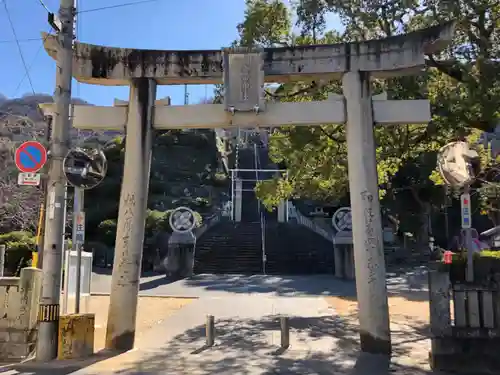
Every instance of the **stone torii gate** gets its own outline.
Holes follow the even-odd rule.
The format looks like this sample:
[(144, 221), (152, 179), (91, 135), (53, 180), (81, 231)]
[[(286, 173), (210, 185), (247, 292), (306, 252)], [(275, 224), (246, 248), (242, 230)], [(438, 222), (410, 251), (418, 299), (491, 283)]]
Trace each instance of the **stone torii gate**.
[[(76, 43), (73, 65), (73, 76), (80, 82), (107, 86), (130, 85), (130, 104), (111, 107), (75, 106), (73, 126), (82, 129), (126, 131), (124, 173), (121, 191), (106, 342), (108, 349), (127, 350), (133, 348), (142, 255), (145, 217), (150, 171), (153, 129), (261, 127), (298, 125), (311, 126), (329, 123), (347, 124), (348, 162), (360, 331), (361, 349), (366, 352), (390, 354), (391, 346), (385, 268), (373, 129), (374, 124), (426, 124), (430, 119), (429, 103), (425, 100), (373, 100), (370, 91), (370, 77), (383, 78), (420, 73), (425, 66), (425, 55), (435, 53), (446, 46), (452, 37), (453, 24), (445, 24), (404, 35), (365, 42), (283, 48), (269, 48), (259, 51), (248, 49), (193, 51), (164, 51), (127, 49)], [(343, 97), (331, 97), (326, 101), (289, 103), (265, 103), (263, 95), (264, 82), (308, 81), (342, 79)], [(170, 106), (155, 102), (156, 85), (197, 84), (215, 84), (224, 82), (225, 88), (225, 103), (182, 106)], [(54, 36), (47, 36), (45, 48), (52, 58), (57, 58), (58, 42)]]

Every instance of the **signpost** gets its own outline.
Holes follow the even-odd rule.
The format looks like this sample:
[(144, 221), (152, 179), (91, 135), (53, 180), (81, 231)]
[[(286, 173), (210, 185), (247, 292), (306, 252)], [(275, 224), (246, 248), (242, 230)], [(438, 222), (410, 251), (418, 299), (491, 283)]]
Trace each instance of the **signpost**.
[(471, 283), (474, 279), (473, 252), (472, 240), (471, 223), (471, 207), (469, 190), (469, 186), (466, 184), (465, 189), (466, 192), (462, 194), (460, 198), (461, 202), (461, 225), (464, 230), (465, 234), (465, 246), (467, 250), (467, 261), (466, 280)]
[[(84, 191), (90, 189), (94, 188), (102, 182), (106, 175), (107, 169), (107, 161), (105, 156), (101, 149), (90, 147), (76, 147), (68, 151), (63, 163), (63, 170), (68, 183), (74, 187), (73, 224), (73, 251), (70, 253), (76, 253), (76, 265), (75, 269), (76, 275), (75, 302), (75, 313), (79, 313), (80, 309), (82, 256), (83, 247), (85, 240)], [(66, 267), (66, 273), (65, 284), (69, 285), (70, 270)], [(68, 296), (65, 294), (66, 301)]]
[(28, 141), (23, 143), (20, 147), (16, 149), (15, 154), (15, 163), (20, 172), (27, 173), (33, 173), (37, 172), (44, 166), (47, 161), (47, 152), (45, 147), (41, 143), (34, 141)]
[[(40, 174), (36, 172), (43, 168), (47, 161), (47, 150), (40, 142), (34, 141), (26, 141), (17, 148), (15, 152), (15, 162), (16, 166), (20, 172), (18, 176), (18, 184), (25, 186), (39, 186), (41, 178)], [(38, 253), (33, 251), (32, 260), (34, 266), (38, 266)]]
[(196, 225), (196, 219), (193, 211), (186, 207), (178, 207), (171, 214), (169, 219), (169, 223), (173, 231), (179, 233), (187, 233), (192, 231)]
[(75, 215), (75, 241), (81, 244), (85, 243), (85, 213), (81, 211), (82, 212), (77, 212)]
[(478, 153), (465, 142), (459, 141), (450, 143), (441, 148), (438, 154), (438, 168), (441, 175), (447, 185), (457, 188), (463, 188), (463, 193), (460, 197), (461, 205), (461, 226), (465, 235), (464, 246), (467, 252), (467, 265), (466, 280), (471, 283), (474, 279), (473, 254), (474, 251), (472, 243), (472, 217), (470, 197), (470, 184), (474, 181), (476, 172), (472, 161), (477, 161), (479, 157)]
[(467, 229), (471, 228), (471, 211), (470, 198), (470, 194), (466, 193), (465, 193), (460, 196), (461, 203), (461, 226), (463, 229)]
[(39, 186), (41, 181), (41, 175), (38, 173), (24, 172), (20, 172), (18, 175), (18, 185), (27, 186)]

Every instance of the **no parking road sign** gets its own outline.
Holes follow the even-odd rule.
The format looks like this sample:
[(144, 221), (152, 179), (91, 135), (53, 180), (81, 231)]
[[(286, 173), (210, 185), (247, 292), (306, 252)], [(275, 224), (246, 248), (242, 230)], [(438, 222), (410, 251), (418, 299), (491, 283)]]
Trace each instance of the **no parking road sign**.
[(27, 141), (22, 144), (15, 152), (15, 162), (17, 167), (21, 172), (28, 173), (33, 173), (38, 171), (44, 166), (47, 161), (47, 152), (45, 148), (41, 143), (34, 141)]

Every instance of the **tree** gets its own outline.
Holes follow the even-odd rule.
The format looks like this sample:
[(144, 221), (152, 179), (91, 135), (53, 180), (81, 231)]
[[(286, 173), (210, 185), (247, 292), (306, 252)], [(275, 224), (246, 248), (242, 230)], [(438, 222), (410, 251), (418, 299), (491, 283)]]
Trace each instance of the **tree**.
[(246, 0), (246, 7), (244, 19), (237, 27), (240, 38), (238, 44), (245, 46), (252, 46), (257, 45), (265, 47), (284, 45), (289, 45), (289, 32), (291, 25), (290, 13), (286, 5), (281, 0)]
[(0, 233), (12, 231), (29, 231), (34, 232), (37, 226), (38, 216), (42, 196), (41, 191), (38, 187), (26, 186), (19, 186), (17, 182), (18, 171), (15, 165), (14, 157), (15, 149), (21, 144), (20, 140), (35, 139), (43, 134), (43, 128), (26, 117), (14, 115), (9, 113), (2, 113), (0, 120)]
[[(392, 204), (393, 207), (407, 208), (409, 198), (420, 218), (421, 242), (427, 242), (429, 217), (435, 201), (438, 209), (443, 196), (441, 188), (435, 186), (429, 179), (434, 169), (437, 150), (449, 141), (466, 137), (472, 128), (492, 131), (498, 117), (499, 83), (493, 77), (498, 76), (498, 6), (494, 0), (433, 1), (402, 0), (390, 1), (369, 0), (358, 2), (347, 2), (339, 0), (303, 0), (294, 4), (300, 35), (294, 35), (290, 29), (281, 28), (279, 39), (274, 29), (273, 39), (298, 44), (356, 41), (374, 38), (385, 38), (449, 20), (450, 14), (458, 18), (457, 35), (450, 47), (437, 56), (428, 56), (429, 70), (422, 76), (399, 78), (373, 82), (374, 93), (386, 91), (390, 99), (417, 99), (426, 97), (431, 101), (433, 120), (426, 127), (411, 125), (375, 128), (379, 181), (385, 206), (396, 198), (402, 204)], [(288, 175), (260, 184), (256, 192), (267, 206), (277, 205), (281, 200), (294, 197), (323, 199), (332, 202), (348, 192), (345, 135), (344, 127), (326, 124), (320, 127), (279, 129), (270, 138), (270, 154), (272, 160), (288, 168)], [(328, 92), (341, 93), (339, 82), (332, 82), (317, 88), (301, 82), (281, 86), (277, 91), (281, 100), (317, 100), (325, 98)], [(255, 18), (254, 4), (250, 1), (246, 14), (254, 17), (241, 23), (239, 31), (247, 44), (270, 45), (262, 39), (262, 33), (251, 28), (261, 24)], [(339, 14), (345, 27), (344, 34), (326, 30), (325, 17), (329, 11)], [(407, 190), (411, 195), (395, 194), (402, 189)], [(266, 17), (273, 18), (269, 12), (274, 8), (269, 8)], [(247, 36), (259, 36), (250, 41)], [(297, 88), (302, 89), (296, 96)]]

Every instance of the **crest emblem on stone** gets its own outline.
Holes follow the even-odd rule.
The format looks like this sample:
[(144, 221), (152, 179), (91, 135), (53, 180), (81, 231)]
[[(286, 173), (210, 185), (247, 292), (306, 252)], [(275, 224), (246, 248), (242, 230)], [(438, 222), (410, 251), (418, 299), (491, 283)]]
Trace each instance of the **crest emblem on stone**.
[(169, 219), (169, 223), (173, 231), (179, 233), (186, 233), (192, 231), (196, 225), (196, 219), (193, 211), (186, 207), (178, 207), (171, 214)]
[(342, 207), (335, 212), (332, 218), (332, 224), (335, 229), (339, 232), (346, 231), (352, 231), (352, 220), (351, 211), (350, 207)]

